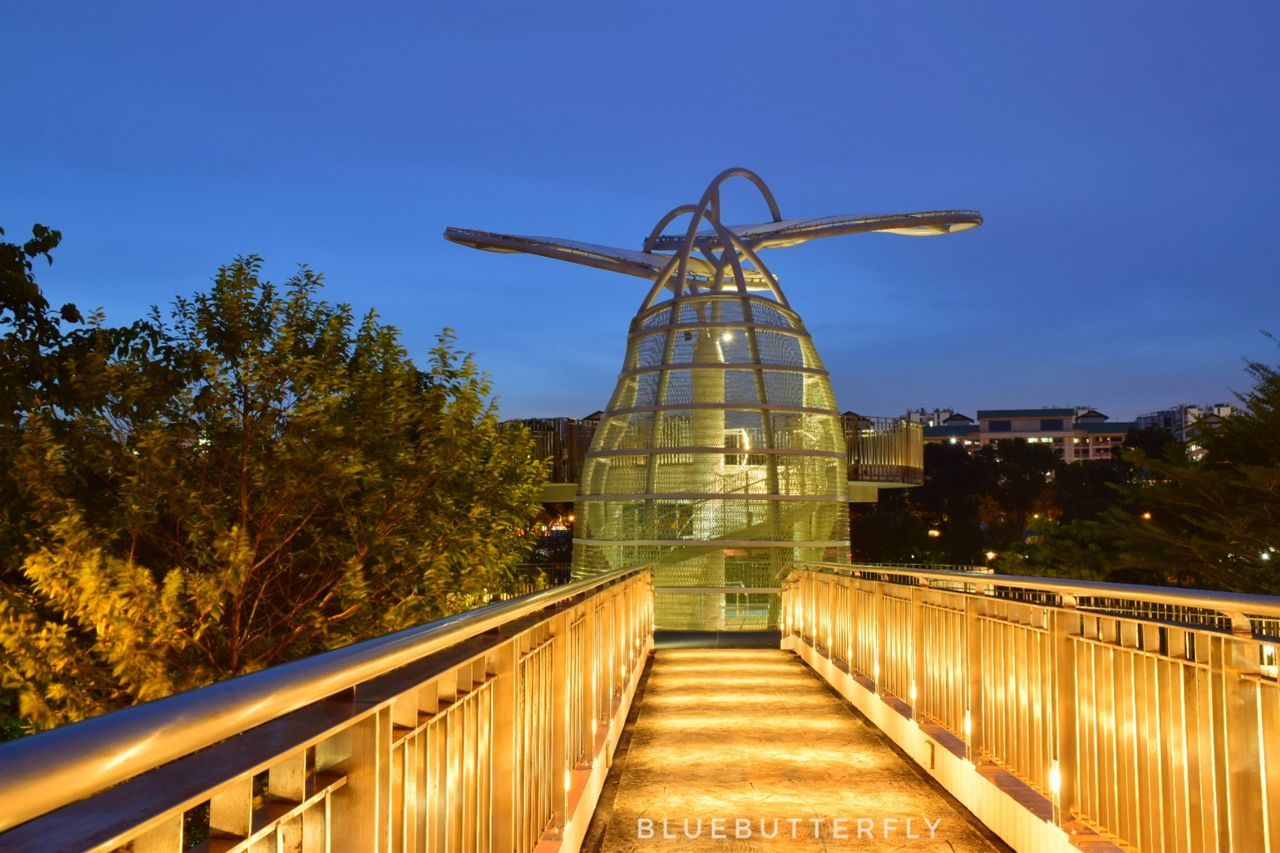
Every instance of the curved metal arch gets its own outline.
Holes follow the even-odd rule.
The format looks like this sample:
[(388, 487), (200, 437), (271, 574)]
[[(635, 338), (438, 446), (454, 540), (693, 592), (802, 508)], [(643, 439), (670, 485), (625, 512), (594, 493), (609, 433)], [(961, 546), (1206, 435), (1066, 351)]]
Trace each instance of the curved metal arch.
[(676, 219), (685, 214), (694, 214), (698, 209), (698, 205), (689, 203), (680, 205), (670, 211), (659, 220), (645, 240), (643, 246), (645, 252), (653, 252), (652, 243), (660, 237), (664, 228)]
[(723, 171), (712, 180), (708, 187), (707, 193), (715, 192), (715, 211), (718, 219), (719, 207), (719, 187), (733, 177), (742, 177), (753, 183), (761, 193), (769, 207), (774, 222), (781, 222), (782, 218), (779, 207), (772, 192), (762, 178), (752, 170), (742, 167), (732, 167)]
[[(751, 170), (741, 167), (733, 167), (720, 172), (710, 183), (697, 204), (676, 207), (662, 218), (643, 244), (649, 246), (659, 238), (664, 227), (686, 213), (690, 215), (690, 220), (684, 239), (676, 252), (675, 281), (670, 285), (674, 298), (683, 295), (688, 285), (688, 273), (693, 251), (697, 245), (698, 230), (704, 219), (720, 235), (724, 245), (712, 287), (716, 289), (722, 288), (726, 258), (732, 267), (739, 291), (745, 293), (747, 288), (745, 275), (741, 265), (738, 249), (751, 256), (752, 261), (776, 297), (784, 299), (774, 277), (742, 241), (734, 239), (721, 220), (720, 188), (728, 180), (738, 177), (748, 180), (758, 189), (768, 206), (774, 222), (782, 222), (780, 209), (772, 192), (760, 176)], [(670, 276), (670, 271), (664, 269), (661, 283), (656, 283), (643, 304), (646, 308), (651, 306)]]

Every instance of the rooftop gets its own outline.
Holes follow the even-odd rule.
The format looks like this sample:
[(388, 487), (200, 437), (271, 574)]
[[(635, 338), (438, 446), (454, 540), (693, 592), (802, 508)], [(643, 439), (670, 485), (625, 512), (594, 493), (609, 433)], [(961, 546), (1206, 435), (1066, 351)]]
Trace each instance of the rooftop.
[(978, 410), (976, 414), (979, 420), (993, 418), (1045, 417), (1074, 417), (1076, 413), (1075, 408), (1027, 408), (1023, 409), (1010, 409)]

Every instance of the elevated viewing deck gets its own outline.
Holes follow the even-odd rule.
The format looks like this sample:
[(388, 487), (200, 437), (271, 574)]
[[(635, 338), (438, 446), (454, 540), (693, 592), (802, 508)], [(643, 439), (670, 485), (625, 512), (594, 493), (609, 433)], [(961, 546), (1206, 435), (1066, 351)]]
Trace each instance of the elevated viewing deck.
[(647, 567), (616, 571), (5, 744), (0, 750), (0, 850), (189, 850), (513, 851), (699, 849), (725, 843), (737, 849), (940, 849), (1247, 851), (1280, 850), (1280, 702), (1276, 655), (1280, 600), (1256, 596), (912, 568), (805, 564), (792, 567), (781, 595), (782, 631), (762, 648), (724, 648), (726, 636), (654, 648), (652, 577)]
[[(868, 489), (897, 488), (922, 485), (923, 481), (923, 430), (922, 425), (902, 418), (868, 417), (846, 412), (842, 419), (851, 490)], [(597, 425), (594, 419), (552, 418), (535, 418), (504, 422), (506, 426), (523, 425), (528, 429), (534, 441), (534, 455), (549, 462), (548, 481), (541, 499), (548, 503), (572, 502), (576, 496), (585, 458)], [(725, 446), (730, 452), (738, 447), (739, 434), (731, 433), (726, 437)]]
[(901, 418), (868, 417), (847, 413), (842, 417), (849, 468), (848, 479), (852, 487), (890, 488), (922, 485), (924, 481), (923, 428), (921, 424)]

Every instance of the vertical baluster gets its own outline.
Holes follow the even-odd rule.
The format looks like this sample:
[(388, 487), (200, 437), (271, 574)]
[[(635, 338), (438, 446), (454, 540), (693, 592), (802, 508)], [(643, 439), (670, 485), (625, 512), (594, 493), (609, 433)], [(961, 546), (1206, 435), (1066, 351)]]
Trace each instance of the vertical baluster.
[(983, 656), (982, 625), (980, 618), (981, 599), (975, 595), (965, 597), (965, 612), (964, 617), (965, 631), (964, 688), (966, 696), (966, 756), (971, 761), (977, 761), (978, 750), (985, 747), (980, 734), (983, 730), (984, 722), (982, 711)]
[(1054, 735), (1052, 760), (1056, 763), (1058, 790), (1054, 793), (1053, 802), (1055, 822), (1061, 827), (1070, 821), (1077, 806), (1077, 787), (1080, 771), (1078, 757), (1077, 734), (1079, 727), (1079, 707), (1077, 701), (1076, 643), (1074, 639), (1080, 623), (1073, 598), (1064, 596), (1063, 607), (1050, 615), (1053, 647), (1053, 654), (1047, 665), (1052, 675), (1053, 730)]
[(551, 729), (551, 759), (548, 770), (551, 774), (551, 787), (554, 792), (551, 811), (553, 827), (562, 831), (567, 821), (567, 809), (569, 789), (569, 718), (571, 703), (569, 669), (569, 614), (561, 613), (552, 618), (551, 673), (551, 682), (553, 694), (550, 705), (553, 709)]
[(1222, 637), (1223, 697), (1226, 751), (1224, 760), (1228, 767), (1229, 810), (1231, 830), (1231, 850), (1236, 851), (1260, 851), (1266, 848), (1266, 835), (1263, 814), (1263, 799), (1260, 731), (1258, 721), (1259, 660), (1257, 647), (1244, 619), (1244, 624), (1235, 635)]

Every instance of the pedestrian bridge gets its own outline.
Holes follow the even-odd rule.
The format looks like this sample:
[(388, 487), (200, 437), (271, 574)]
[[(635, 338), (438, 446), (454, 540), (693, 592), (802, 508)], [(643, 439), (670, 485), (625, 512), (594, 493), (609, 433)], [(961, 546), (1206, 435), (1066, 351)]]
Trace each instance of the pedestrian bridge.
[(1280, 703), (1275, 646), (1280, 629), (1280, 598), (936, 570), (823, 564), (795, 566), (782, 587), (781, 625), (769, 648), (724, 648), (724, 641), (654, 643), (651, 574), (645, 566), (583, 580), (0, 746), (0, 851), (132, 850), (137, 851), (517, 851), (689, 849), (990, 849), (1003, 843), (1020, 850), (1280, 851)]

